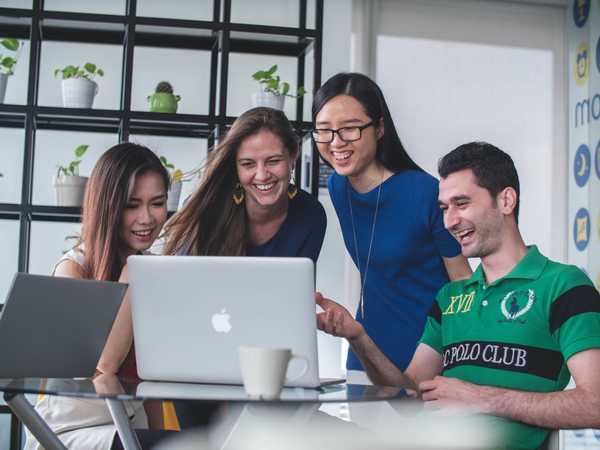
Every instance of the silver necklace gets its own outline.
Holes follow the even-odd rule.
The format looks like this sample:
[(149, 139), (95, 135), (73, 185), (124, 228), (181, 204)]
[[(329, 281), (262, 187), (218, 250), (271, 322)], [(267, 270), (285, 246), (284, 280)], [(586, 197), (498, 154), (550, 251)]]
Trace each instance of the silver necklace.
[(370, 261), (374, 236), (376, 222), (377, 218), (384, 175), (385, 171), (381, 178), (381, 183), (379, 184), (375, 209), (371, 228), (370, 239), (366, 262), (364, 274), (364, 278), (362, 275), (358, 250), (357, 235), (354, 221), (352, 204), (350, 192), (348, 185), (347, 186), (348, 201), (350, 212), (353, 235), (355, 250), (355, 256), (360, 276), (361, 274), (362, 280), (360, 294), (360, 305), (361, 315), (364, 321), (365, 316), (364, 313), (364, 295)]

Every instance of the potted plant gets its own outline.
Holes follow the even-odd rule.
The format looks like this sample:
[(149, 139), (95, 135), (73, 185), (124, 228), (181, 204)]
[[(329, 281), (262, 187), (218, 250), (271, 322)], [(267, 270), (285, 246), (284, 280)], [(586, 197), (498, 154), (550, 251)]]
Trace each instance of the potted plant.
[(98, 91), (98, 85), (94, 80), (95, 76), (104, 76), (104, 71), (92, 63), (87, 62), (82, 69), (78, 66), (69, 65), (55, 70), (55, 77), (60, 75), (62, 78), (62, 98), (64, 107), (81, 108), (91, 108), (93, 103), (94, 98)]
[[(18, 56), (18, 51), (21, 47), (21, 43), (17, 39), (11, 38), (7, 38), (0, 40), (1, 49), (3, 53), (0, 53), (0, 103), (4, 103), (5, 96), (8, 77), (14, 73), (14, 68), (17, 62)], [(4, 54), (5, 50), (11, 53), (7, 55)]]
[(283, 110), (285, 97), (300, 98), (306, 93), (304, 87), (299, 86), (295, 95), (290, 94), (290, 84), (287, 82), (282, 82), (279, 75), (276, 74), (279, 66), (274, 65), (267, 70), (261, 70), (256, 72), (251, 76), (254, 80), (258, 81), (261, 86), (260, 90), (252, 95), (252, 103), (254, 107), (261, 106), (271, 107), (276, 109)]
[(166, 81), (160, 81), (155, 88), (155, 93), (147, 97), (147, 99), (150, 103), (150, 112), (177, 113), (178, 102), (182, 98), (178, 95), (174, 95), (172, 85)]
[(190, 172), (184, 173), (181, 169), (175, 168), (175, 165), (169, 162), (165, 156), (160, 156), (159, 158), (163, 165), (168, 171), (170, 176), (170, 187), (168, 192), (167, 205), (167, 211), (176, 211), (178, 208), (182, 187), (182, 183), (191, 179), (194, 172)]
[(81, 159), (88, 149), (89, 145), (80, 145), (74, 149), (75, 159), (71, 161), (65, 166), (59, 164), (56, 176), (54, 178), (54, 186), (56, 190), (56, 198), (57, 206), (70, 206), (81, 207), (83, 203), (84, 192), (88, 177), (79, 176), (79, 167)]

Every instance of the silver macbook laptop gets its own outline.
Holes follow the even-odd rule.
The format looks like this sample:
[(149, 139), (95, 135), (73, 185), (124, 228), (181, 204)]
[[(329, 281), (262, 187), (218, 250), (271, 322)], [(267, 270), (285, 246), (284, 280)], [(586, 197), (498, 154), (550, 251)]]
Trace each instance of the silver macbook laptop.
[(37, 377), (71, 378), (93, 376), (100, 356), (126, 290), (127, 284), (17, 273), (0, 316), (0, 378)]
[[(163, 256), (140, 256), (128, 257), (129, 277), (138, 372), (141, 378), (148, 380), (235, 384), (242, 384), (237, 350), (239, 346), (259, 346), (275, 348), (287, 348), (309, 360), (309, 371), (293, 382), (291, 386), (316, 387), (322, 384), (318, 374), (317, 339), (314, 293), (314, 268), (311, 260), (303, 258)], [(304, 361), (291, 360), (287, 376), (293, 379), (304, 370)]]

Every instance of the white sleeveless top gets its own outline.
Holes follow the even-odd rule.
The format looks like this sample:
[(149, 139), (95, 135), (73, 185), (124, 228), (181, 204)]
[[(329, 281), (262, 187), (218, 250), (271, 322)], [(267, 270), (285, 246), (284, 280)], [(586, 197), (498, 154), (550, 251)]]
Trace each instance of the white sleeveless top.
[[(38, 397), (35, 409), (57, 435), (66, 447), (70, 449), (101, 450), (110, 450), (117, 431), (105, 401), (89, 399), (47, 395)], [(142, 402), (123, 401), (133, 428), (148, 428), (147, 419)], [(84, 257), (83, 250), (81, 246), (69, 251), (58, 261), (54, 269), (62, 262), (68, 260), (83, 266)], [(26, 442), (23, 450), (42, 450), (44, 449), (26, 428)]]

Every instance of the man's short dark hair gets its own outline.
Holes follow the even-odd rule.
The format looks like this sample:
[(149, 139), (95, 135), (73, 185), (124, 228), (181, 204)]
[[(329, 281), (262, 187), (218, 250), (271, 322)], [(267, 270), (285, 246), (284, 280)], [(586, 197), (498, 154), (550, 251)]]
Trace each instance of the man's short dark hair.
[(438, 171), (441, 178), (445, 178), (452, 173), (467, 169), (471, 169), (479, 186), (486, 189), (495, 200), (497, 194), (507, 187), (513, 188), (517, 194), (517, 200), (514, 211), (515, 218), (518, 222), (520, 194), (518, 174), (512, 159), (509, 155), (498, 148), (486, 142), (472, 142), (461, 145), (440, 159), (438, 166)]

